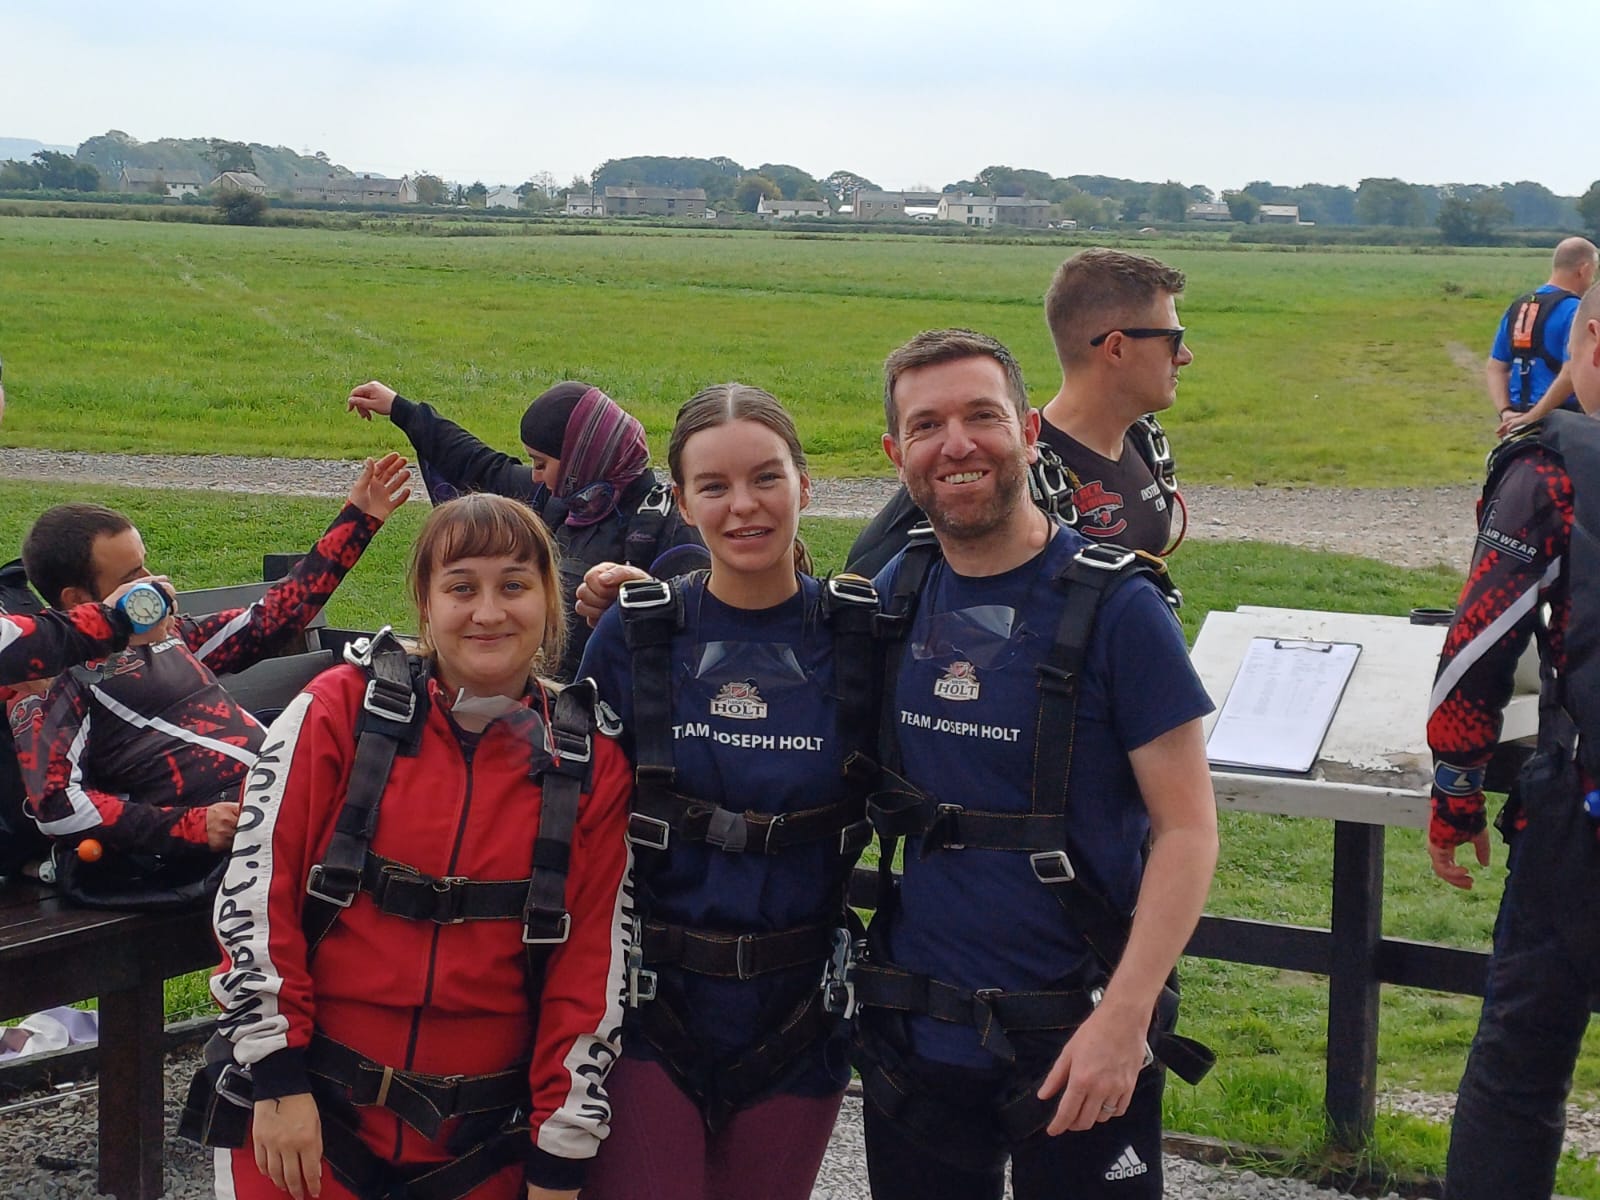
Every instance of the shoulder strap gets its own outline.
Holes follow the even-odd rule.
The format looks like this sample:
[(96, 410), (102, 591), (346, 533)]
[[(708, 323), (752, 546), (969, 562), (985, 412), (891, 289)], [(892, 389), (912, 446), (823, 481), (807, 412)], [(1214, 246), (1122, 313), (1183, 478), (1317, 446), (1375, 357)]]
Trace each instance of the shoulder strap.
[(629, 521), (624, 540), (624, 562), (648, 570), (659, 555), (659, 549), (667, 521), (672, 512), (673, 504), (670, 484), (660, 480), (648, 492)]
[(360, 639), (345, 648), (346, 661), (363, 669), (368, 675), (359, 721), (355, 756), (346, 793), (326, 855), (309, 873), (302, 917), (308, 948), (313, 950), (360, 891), (364, 866), (377, 823), (379, 804), (397, 754), (415, 755), (427, 709), (426, 679), (414, 676), (410, 657), (387, 625), (369, 639)]
[(845, 573), (822, 580), (821, 612), (832, 634), (834, 679), (838, 695), (836, 726), (848, 773), (851, 759), (870, 750), (877, 725), (877, 706), (882, 677), (878, 668), (879, 648), (874, 632), (879, 609), (879, 597), (872, 582), (863, 576)]
[(620, 589), (618, 602), (626, 643), (631, 653), (633, 673), (633, 742), (636, 784), (642, 800), (664, 801), (676, 778), (671, 731), (671, 642), (684, 625), (684, 601), (681, 589), (671, 581), (651, 580), (628, 581)]
[(930, 525), (923, 524), (911, 528), (891, 594), (875, 621), (874, 630), (882, 643), (882, 678), (878, 746), (880, 762), (891, 772), (900, 774), (902, 766), (894, 714), (894, 697), (907, 639), (920, 595), (936, 561), (942, 558), (942, 551)]
[(1136, 421), (1131, 430), (1134, 434), (1136, 447), (1163, 491), (1169, 495), (1177, 491), (1175, 460), (1168, 437), (1154, 414), (1145, 414)]
[(1577, 294), (1563, 289), (1528, 292), (1514, 300), (1507, 313), (1510, 342), (1514, 357), (1526, 359), (1527, 355), (1537, 355), (1552, 371), (1559, 372), (1563, 360), (1551, 353), (1545, 343), (1545, 329), (1553, 313), (1568, 299), (1578, 299)]
[[(541, 785), (541, 807), (526, 902), (523, 913), (523, 941), (531, 956), (541, 955), (547, 947), (567, 941), (572, 920), (565, 901), (572, 843), (582, 794), (591, 774), (597, 698), (595, 683), (588, 679), (565, 686), (555, 697), (549, 730), (549, 764), (541, 767), (536, 756), (533, 775)], [(530, 979), (540, 964), (530, 961)]]

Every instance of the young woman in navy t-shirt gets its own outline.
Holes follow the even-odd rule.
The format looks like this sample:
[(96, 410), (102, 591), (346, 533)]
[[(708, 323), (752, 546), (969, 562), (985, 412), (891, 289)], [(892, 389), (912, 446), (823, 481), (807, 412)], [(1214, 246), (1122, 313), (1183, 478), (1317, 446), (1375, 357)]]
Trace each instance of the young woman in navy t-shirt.
[[(837, 591), (807, 574), (797, 523), (811, 495), (805, 457), (791, 418), (770, 394), (729, 383), (708, 389), (682, 406), (671, 438), (669, 462), (677, 502), (710, 551), (711, 570), (661, 584), (630, 584), (596, 627), (580, 667), (621, 718), (624, 743), (640, 771), (630, 835), (635, 855), (638, 917), (622, 1058), (608, 1080), (614, 1123), (585, 1190), (586, 1200), (684, 1200), (809, 1197), (849, 1077), (841, 1006), (821, 1004), (823, 973), (844, 920), (843, 884), (867, 828), (843, 767), (857, 735), (871, 737), (873, 720), (857, 707), (850, 681), (836, 682), (835, 658), (857, 656), (838, 647)], [(665, 615), (666, 670), (639, 657), (641, 611)], [(872, 612), (871, 592), (862, 580), (854, 603)], [(651, 764), (651, 742), (668, 762)]]

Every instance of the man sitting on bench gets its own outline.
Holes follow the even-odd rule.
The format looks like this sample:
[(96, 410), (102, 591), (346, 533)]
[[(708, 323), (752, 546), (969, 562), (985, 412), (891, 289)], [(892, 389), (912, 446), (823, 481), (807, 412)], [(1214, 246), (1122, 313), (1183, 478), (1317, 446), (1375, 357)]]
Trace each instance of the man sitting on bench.
[[(57, 678), (43, 698), (25, 698), (12, 708), (12, 726), (34, 817), (43, 833), (56, 841), (58, 869), (65, 849), (75, 847), (86, 864), (104, 854), (108, 871), (116, 861), (206, 860), (230, 846), (238, 815), (236, 794), (262, 745), (265, 731), (218, 683), (216, 673), (236, 672), (273, 655), (316, 616), (386, 518), (410, 496), (405, 458), (393, 453), (378, 462), (368, 461), (341, 511), (307, 556), (251, 606), (197, 618), (177, 614), (172, 637), (149, 646), (131, 647), (89, 667), (75, 667)], [(126, 515), (97, 505), (69, 504), (46, 511), (30, 530), (22, 552), (29, 579), (52, 606), (62, 608), (105, 598), (122, 585), (148, 576), (142, 539)]]

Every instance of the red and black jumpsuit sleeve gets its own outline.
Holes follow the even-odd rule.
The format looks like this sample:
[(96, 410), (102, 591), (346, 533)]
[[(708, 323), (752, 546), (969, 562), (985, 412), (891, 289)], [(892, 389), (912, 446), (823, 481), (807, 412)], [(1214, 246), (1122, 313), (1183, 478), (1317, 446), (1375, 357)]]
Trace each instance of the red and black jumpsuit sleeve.
[(0, 614), (0, 687), (53, 676), (70, 666), (101, 658), (123, 648), (132, 631), (128, 618), (122, 612), (99, 603), (86, 603), (65, 611), (50, 609), (34, 614), (17, 615)]
[(625, 948), (632, 931), (631, 851), (625, 838), (628, 806), (633, 784), (631, 768), (616, 741), (597, 735), (590, 787), (583, 797), (574, 835), (567, 889), (572, 934), (549, 958), (538, 1005), (537, 1032), (530, 1068), (531, 1116), (526, 1178), (534, 1186), (559, 1190), (582, 1187), (589, 1163), (608, 1131), (611, 1113), (603, 1082), (620, 1049)]
[(91, 682), (71, 673), (60, 675), (45, 697), (27, 697), (14, 704), (10, 721), (33, 817), (44, 835), (73, 842), (92, 835), (108, 849), (174, 855), (208, 852), (204, 807), (164, 806), (130, 800), (126, 794), (105, 790), (90, 783), (89, 757), (97, 713)]
[(179, 617), (178, 630), (194, 655), (216, 675), (240, 671), (276, 653), (286, 640), (300, 632), (314, 619), (361, 556), (382, 522), (348, 502), (319, 540), (285, 577), (273, 584), (259, 600), (245, 609), (230, 610), (200, 618)]
[(1429, 839), (1435, 846), (1452, 847), (1470, 840), (1486, 828), (1482, 775), (1499, 741), (1503, 710), (1512, 696), (1516, 666), (1540, 622), (1540, 607), (1548, 601), (1554, 610), (1542, 650), (1559, 670), (1563, 664), (1562, 634), (1567, 603), (1565, 563), (1573, 519), (1573, 484), (1563, 468), (1542, 452), (1532, 451), (1510, 463), (1495, 490), (1481, 504), (1476, 552), (1443, 648), (1431, 698), (1427, 731), (1435, 766)]

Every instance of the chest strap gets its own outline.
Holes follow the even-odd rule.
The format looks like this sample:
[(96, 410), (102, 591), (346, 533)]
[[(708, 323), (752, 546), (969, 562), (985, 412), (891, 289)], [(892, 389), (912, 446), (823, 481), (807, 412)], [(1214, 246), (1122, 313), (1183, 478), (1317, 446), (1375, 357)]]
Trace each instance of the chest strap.
[(643, 922), (640, 940), (640, 966), (649, 967), (671, 965), (704, 977), (745, 980), (806, 965), (822, 966), (832, 952), (836, 930), (833, 924), (810, 925), (773, 933), (738, 933), (721, 932), (647, 920)]
[(456, 1075), (443, 1076), (396, 1069), (374, 1061), (355, 1050), (316, 1031), (307, 1050), (307, 1071), (322, 1083), (335, 1089), (340, 1099), (355, 1105), (384, 1107), (428, 1139), (435, 1138), (443, 1124), (450, 1119), (481, 1113), (510, 1111), (527, 1104), (529, 1093), (528, 1066), (525, 1062), (501, 1071), (476, 1076)]

